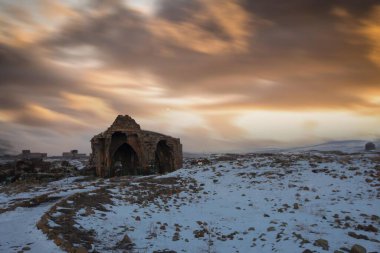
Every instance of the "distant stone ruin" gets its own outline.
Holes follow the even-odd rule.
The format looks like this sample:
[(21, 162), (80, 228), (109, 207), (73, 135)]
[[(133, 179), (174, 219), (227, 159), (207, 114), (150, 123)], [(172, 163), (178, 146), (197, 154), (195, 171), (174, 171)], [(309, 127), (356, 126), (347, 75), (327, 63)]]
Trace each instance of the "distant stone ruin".
[(377, 150), (376, 149), (376, 145), (372, 142), (368, 142), (367, 144), (366, 142), (365, 149), (367, 151)]
[(162, 174), (173, 171), (182, 167), (182, 146), (179, 139), (158, 133), (149, 131), (141, 130), (140, 125), (136, 123), (134, 119), (127, 115), (123, 116), (119, 115), (108, 129), (104, 132), (94, 136), (91, 140), (92, 153), (90, 159), (90, 165), (95, 167), (97, 175), (101, 177), (109, 177), (125, 175), (144, 175), (156, 173)]
[(40, 153), (32, 152), (29, 150), (22, 150), (22, 153), (18, 155), (18, 158), (23, 159), (40, 159), (47, 158), (47, 153)]
[(72, 150), (69, 152), (64, 152), (62, 153), (62, 157), (68, 159), (72, 159), (85, 158), (88, 156), (84, 153), (79, 153), (78, 150)]

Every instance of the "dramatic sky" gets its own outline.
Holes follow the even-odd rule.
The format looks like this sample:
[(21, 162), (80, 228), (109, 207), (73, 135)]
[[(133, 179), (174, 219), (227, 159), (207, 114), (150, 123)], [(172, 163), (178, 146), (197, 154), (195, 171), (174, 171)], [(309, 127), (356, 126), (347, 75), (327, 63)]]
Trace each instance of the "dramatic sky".
[(63, 0), (0, 0), (0, 152), (18, 152), (24, 148), (56, 154), (72, 149), (90, 152), (89, 139), (107, 128), (118, 114), (130, 114), (144, 129), (156, 131), (181, 138), (185, 151), (199, 152), (212, 151), (252, 151), (260, 148), (304, 145), (332, 140), (363, 139), (380, 139), (380, 0), (298, 0), (288, 1), (266, 0)]

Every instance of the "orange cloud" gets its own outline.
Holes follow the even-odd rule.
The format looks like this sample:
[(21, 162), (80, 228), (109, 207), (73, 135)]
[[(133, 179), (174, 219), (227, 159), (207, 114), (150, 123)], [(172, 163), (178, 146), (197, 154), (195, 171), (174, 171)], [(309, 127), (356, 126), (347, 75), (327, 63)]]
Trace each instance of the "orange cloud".
[(95, 97), (71, 93), (67, 92), (63, 92), (62, 96), (65, 100), (65, 106), (73, 110), (78, 111), (84, 114), (89, 114), (93, 116), (97, 117), (97, 120), (107, 120), (109, 121), (113, 119), (113, 115), (119, 114), (111, 108), (103, 99)]
[(0, 110), (1, 121), (8, 123), (15, 123), (32, 127), (40, 127), (48, 129), (52, 128), (59, 132), (66, 134), (71, 131), (76, 130), (85, 129), (89, 127), (87, 123), (78, 118), (56, 111), (50, 109), (41, 105), (33, 103), (29, 103), (23, 108), (16, 110)]
[(46, 17), (50, 19), (65, 18), (69, 18), (78, 17), (78, 16), (76, 12), (73, 8), (66, 4), (65, 4), (61, 1), (40, 0), (38, 0), (39, 2), (39, 7), (41, 11), (42, 14)]
[(365, 35), (368, 39), (371, 45), (371, 47), (370, 51), (368, 55), (369, 59), (372, 61), (380, 68), (380, 5), (374, 7), (371, 13), (369, 18), (363, 21), (363, 25), (364, 25), (360, 32)]
[(27, 1), (25, 4), (21, 5), (12, 2), (4, 4), (4, 6), (0, 6), (0, 42), (11, 45), (22, 46), (27, 46), (34, 43), (37, 43), (45, 38), (55, 31), (64, 23), (68, 20), (79, 19), (80, 15), (70, 6), (59, 1), (39, 0), (34, 0), (32, 1)]
[[(341, 2), (339, 6), (329, 1), (289, 1), (279, 4), (275, 0), (242, 1), (212, 0), (160, 1), (158, 7), (147, 14), (130, 8), (122, 0), (80, 2), (70, 1), (61, 2), (41, 0), (20, 5), (12, 2), (14, 18), (0, 7), (0, 130), (14, 137), (23, 131), (26, 140), (36, 140), (46, 132), (54, 132), (55, 137), (66, 143), (68, 133), (75, 133), (85, 144), (92, 135), (106, 128), (116, 114), (130, 114), (145, 128), (183, 137), (184, 149), (207, 151), (214, 150), (235, 150), (268, 145), (281, 145), (295, 140), (300, 143), (330, 138), (369, 138), (380, 136), (378, 130), (380, 110), (379, 41), (379, 25), (380, 7), (367, 0)], [(79, 144), (78, 138), (73, 138), (71, 142)]]
[[(17, 16), (10, 17), (5, 15), (0, 15), (0, 43), (6, 44), (14, 46), (20, 46), (18, 47), (26, 46), (33, 43), (38, 40), (41, 36), (43, 30), (42, 26), (39, 25), (33, 21), (31, 17), (26, 18), (26, 20), (31, 19), (28, 23), (16, 21), (14, 18), (17, 18)], [(26, 10), (20, 9), (21, 10), (25, 11)], [(7, 14), (10, 15), (10, 13)]]
[(152, 33), (168, 43), (173, 44), (202, 53), (211, 54), (219, 54), (237, 52), (243, 52), (247, 49), (249, 37), (252, 35), (252, 29), (250, 29), (251, 18), (241, 6), (236, 1), (224, 0), (223, 1), (217, 0), (205, 0), (201, 1), (202, 7), (199, 11), (192, 13), (189, 19), (179, 22), (172, 22), (164, 19), (154, 20), (150, 27)]

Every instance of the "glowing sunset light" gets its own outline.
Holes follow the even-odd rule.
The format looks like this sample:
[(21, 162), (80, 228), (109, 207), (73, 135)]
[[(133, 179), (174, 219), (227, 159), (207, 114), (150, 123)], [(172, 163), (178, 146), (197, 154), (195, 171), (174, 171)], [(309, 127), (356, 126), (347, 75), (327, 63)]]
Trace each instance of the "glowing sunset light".
[(0, 4), (0, 134), (0, 151), (3, 144), (11, 154), (26, 146), (37, 151), (47, 151), (58, 155), (64, 146), (67, 150), (78, 147), (89, 153), (89, 138), (111, 123), (117, 114), (130, 114), (145, 129), (158, 131), (181, 138), (185, 151), (197, 152), (232, 151), (247, 152), (267, 147), (286, 147), (318, 143), (331, 140), (378, 140), (380, 135), (380, 4), (375, 1), (288, 1), (280, 4), (276, 1), (222, 0), (175, 0), (47, 1), (43, 0), (19, 1), (3, 0)]

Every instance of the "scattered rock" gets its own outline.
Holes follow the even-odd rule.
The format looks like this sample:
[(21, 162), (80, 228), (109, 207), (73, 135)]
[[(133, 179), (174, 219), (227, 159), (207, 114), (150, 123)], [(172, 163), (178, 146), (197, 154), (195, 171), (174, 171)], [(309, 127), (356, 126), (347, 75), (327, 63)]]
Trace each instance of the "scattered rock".
[(154, 253), (178, 253), (176, 251), (172, 250), (165, 249), (163, 250), (158, 250), (152, 252)]
[(126, 235), (125, 234), (123, 238), (117, 245), (117, 247), (121, 249), (125, 249), (129, 250), (133, 248), (133, 244), (132, 241), (127, 234)]
[(173, 235), (172, 240), (173, 241), (178, 241), (180, 238), (180, 236), (178, 232), (177, 232)]
[(88, 250), (87, 249), (83, 247), (78, 247), (80, 248), (76, 248), (74, 252), (77, 253), (88, 253)]
[(322, 249), (327, 251), (328, 249), (329, 251), (329, 245), (327, 240), (323, 239), (319, 239), (315, 241), (313, 245), (319, 247), (323, 248)]
[(197, 230), (193, 231), (193, 233), (195, 238), (199, 238), (204, 237), (205, 233), (205, 231), (203, 230)]
[(326, 173), (330, 171), (327, 169), (313, 169), (312, 172), (315, 173)]
[(376, 232), (374, 233), (378, 232), (378, 229), (371, 224), (366, 226), (367, 225), (363, 225), (359, 224), (356, 228), (356, 229), (361, 230), (363, 230), (369, 232)]
[(365, 248), (360, 245), (356, 244), (351, 248), (350, 253), (365, 253), (367, 252)]
[(355, 232), (348, 232), (348, 234), (349, 236), (354, 238), (359, 239), (369, 240), (368, 236), (360, 234), (356, 234)]

